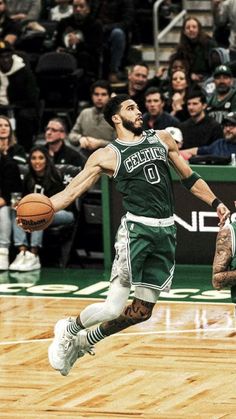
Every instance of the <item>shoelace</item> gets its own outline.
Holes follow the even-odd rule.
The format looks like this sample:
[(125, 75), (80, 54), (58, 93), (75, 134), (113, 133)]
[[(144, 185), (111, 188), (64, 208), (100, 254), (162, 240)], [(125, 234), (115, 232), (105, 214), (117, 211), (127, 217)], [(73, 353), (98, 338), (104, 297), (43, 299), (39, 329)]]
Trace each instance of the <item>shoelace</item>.
[(70, 347), (71, 343), (74, 338), (73, 336), (68, 336), (64, 335), (63, 338), (63, 343), (62, 341), (59, 345), (59, 350), (62, 354), (67, 351), (68, 351), (69, 347)]

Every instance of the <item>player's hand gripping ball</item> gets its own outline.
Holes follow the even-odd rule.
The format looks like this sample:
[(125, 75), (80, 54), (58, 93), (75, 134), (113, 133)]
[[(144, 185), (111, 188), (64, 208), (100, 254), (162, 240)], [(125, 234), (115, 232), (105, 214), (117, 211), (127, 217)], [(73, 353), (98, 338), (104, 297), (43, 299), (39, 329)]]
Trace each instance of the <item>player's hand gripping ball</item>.
[(32, 231), (39, 230), (43, 230), (47, 228), (51, 223), (53, 219), (54, 215), (54, 209), (51, 202), (49, 198), (44, 195), (36, 193), (32, 193), (27, 195), (20, 200), (17, 207), (17, 220), (19, 225), (25, 230)]

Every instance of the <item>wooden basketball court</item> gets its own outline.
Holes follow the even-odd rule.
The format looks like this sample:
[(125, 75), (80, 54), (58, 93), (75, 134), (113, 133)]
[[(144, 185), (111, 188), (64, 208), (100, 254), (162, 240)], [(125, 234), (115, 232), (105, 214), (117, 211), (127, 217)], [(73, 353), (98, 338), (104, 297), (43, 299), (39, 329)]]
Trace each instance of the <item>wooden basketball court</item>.
[(236, 397), (235, 393), (236, 375), (236, 331), (233, 305), (229, 303), (193, 303), (161, 301), (155, 309), (153, 317), (147, 322), (128, 329), (124, 332), (106, 339), (97, 345), (95, 357), (87, 355), (76, 363), (68, 377), (63, 377), (51, 368), (47, 359), (47, 349), (51, 341), (53, 326), (58, 319), (77, 314), (84, 306), (94, 301), (86, 299), (18, 296), (3, 296), (0, 298), (1, 308), (0, 351), (0, 418), (62, 419), (103, 418), (130, 418), (155, 419), (199, 418), (214, 419), (236, 418)]

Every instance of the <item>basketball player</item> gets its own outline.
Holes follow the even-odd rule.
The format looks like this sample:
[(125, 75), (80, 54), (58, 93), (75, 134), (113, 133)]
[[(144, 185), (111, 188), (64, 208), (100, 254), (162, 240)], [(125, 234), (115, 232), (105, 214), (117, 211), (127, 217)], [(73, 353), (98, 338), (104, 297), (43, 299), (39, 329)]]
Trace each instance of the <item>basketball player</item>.
[[(202, 178), (196, 173), (180, 158), (175, 141), (167, 131), (142, 130), (142, 115), (136, 103), (127, 95), (117, 95), (110, 100), (105, 108), (104, 114), (106, 121), (116, 129), (117, 139), (106, 147), (95, 151), (89, 158), (84, 168), (63, 191), (50, 198), (56, 211), (66, 208), (76, 197), (81, 195), (95, 184), (103, 173), (113, 177), (123, 197), (123, 205), (128, 213), (122, 218), (115, 245), (116, 254), (112, 269), (109, 292), (106, 301), (87, 306), (76, 319), (62, 319), (57, 322), (54, 329), (55, 337), (49, 348), (49, 359), (51, 366), (66, 376), (77, 359), (87, 353), (93, 354), (93, 346), (99, 341), (130, 326), (150, 318), (161, 291), (170, 287), (174, 272), (175, 262), (176, 229), (173, 215), (174, 207), (171, 177), (169, 167), (170, 162), (182, 180), (183, 185), (195, 195), (216, 210), (222, 227), (229, 216), (229, 210), (214, 194)], [(135, 287), (135, 295), (131, 304), (126, 306), (132, 283)], [(100, 323), (97, 328), (91, 331), (87, 328)]]
[(231, 288), (231, 297), (233, 302), (236, 303), (236, 220), (230, 224), (224, 226), (219, 232), (217, 236), (216, 243), (216, 247), (214, 259), (213, 264), (213, 271), (212, 282), (215, 289), (220, 290), (226, 288)]

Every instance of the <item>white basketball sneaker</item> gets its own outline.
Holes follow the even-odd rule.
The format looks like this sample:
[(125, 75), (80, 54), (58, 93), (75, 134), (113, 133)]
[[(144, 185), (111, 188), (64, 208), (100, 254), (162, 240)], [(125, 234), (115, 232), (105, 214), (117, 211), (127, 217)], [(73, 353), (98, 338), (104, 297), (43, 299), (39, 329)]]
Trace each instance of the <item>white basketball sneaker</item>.
[[(81, 330), (80, 330), (76, 337), (77, 342), (77, 346), (80, 352), (87, 353), (88, 353), (93, 356), (95, 355), (94, 348), (94, 346), (89, 343), (87, 337), (89, 330), (83, 329)], [(78, 356), (79, 358), (79, 355)]]
[(77, 337), (67, 332), (67, 327), (69, 323), (73, 321), (70, 317), (67, 319), (63, 319), (58, 321), (55, 326), (54, 331), (55, 336), (52, 343), (49, 347), (48, 352), (49, 361), (51, 366), (55, 369), (59, 371), (64, 376), (68, 375), (70, 370), (74, 364), (77, 358), (84, 356), (85, 352), (78, 349)]

